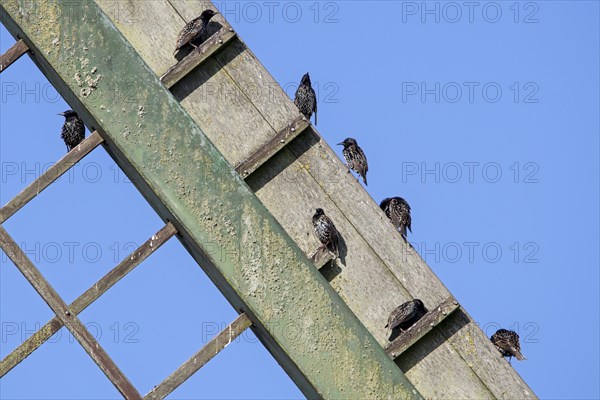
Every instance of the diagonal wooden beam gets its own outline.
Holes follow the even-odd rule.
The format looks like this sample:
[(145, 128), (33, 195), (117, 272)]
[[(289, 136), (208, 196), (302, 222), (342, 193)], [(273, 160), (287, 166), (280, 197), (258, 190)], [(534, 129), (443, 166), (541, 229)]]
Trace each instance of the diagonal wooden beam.
[(146, 400), (162, 400), (188, 379), (235, 339), (252, 324), (246, 314), (243, 313), (222, 331), (212, 339), (193, 356), (162, 382), (150, 391), (144, 398)]
[(394, 359), (399, 356), (410, 347), (422, 338), (436, 326), (440, 324), (443, 320), (460, 307), (458, 302), (451, 296), (430, 311), (406, 331), (402, 333), (386, 347), (386, 351), (391, 358)]
[[(69, 307), (70, 312), (76, 315), (80, 313), (107, 291), (171, 238), (177, 232), (174, 226), (169, 223), (160, 230), (147, 241), (127, 257), (119, 264), (74, 301)], [(55, 316), (39, 330), (3, 359), (0, 363), (0, 378), (7, 374), (9, 371), (21, 362), (43, 344), (54, 334), (64, 326), (62, 320)]]
[(92, 134), (69, 152), (43, 174), (0, 209), (0, 225), (8, 219), (51, 184), (104, 141), (96, 130)]
[(67, 305), (34, 265), (2, 226), (0, 226), (0, 246), (34, 288), (56, 315), (63, 325), (67, 328), (122, 395), (127, 399), (142, 399), (140, 394), (82, 323), (76, 315)]
[(218, 51), (237, 36), (232, 27), (224, 26), (203, 43), (196, 49), (191, 51), (186, 57), (172, 67), (164, 74), (159, 78), (167, 88), (171, 88), (193, 70)]
[(29, 50), (29, 49), (22, 39), (19, 39), (12, 47), (7, 50), (4, 54), (0, 55), (0, 73), (7, 69), (7, 68)]
[[(0, 0), (0, 16), (9, 31), (25, 39), (35, 53), (34, 61), (62, 95), (70, 98), (82, 117), (101, 132), (106, 142), (106, 149), (162, 218), (173, 222), (179, 233), (181, 242), (233, 306), (252, 320), (255, 334), (308, 398), (419, 398), (419, 393), (342, 299), (314, 266), (294, 241), (235, 171), (206, 135), (100, 8), (96, 1), (86, 1), (85, 6), (76, 8), (81, 18), (73, 21), (70, 2), (38, 0), (34, 10), (24, 9), (20, 0)], [(134, 87), (123, 99), (115, 95), (115, 88)], [(51, 22), (39, 27), (40, 16), (52, 16)], [(73, 77), (77, 75), (88, 78), (82, 87)], [(72, 61), (81, 58), (90, 59), (89, 65)], [(92, 78), (102, 75), (102, 79), (96, 83)], [(80, 19), (94, 22), (82, 24)], [(103, 40), (89, 40), (100, 36)], [(355, 371), (369, 371), (360, 375)], [(241, 123), (240, 117), (232, 114)]]

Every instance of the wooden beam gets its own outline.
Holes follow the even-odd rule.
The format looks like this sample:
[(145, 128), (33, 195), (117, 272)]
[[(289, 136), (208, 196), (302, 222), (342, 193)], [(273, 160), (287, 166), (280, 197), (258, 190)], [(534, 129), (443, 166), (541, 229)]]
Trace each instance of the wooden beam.
[(235, 167), (236, 171), (245, 179), (268, 160), (274, 156), (279, 151), (304, 131), (310, 124), (304, 116), (299, 116), (278, 133), (271, 139), (246, 159)]
[(168, 70), (160, 79), (168, 89), (172, 87), (211, 56), (229, 43), (233, 39), (237, 36), (230, 26), (224, 26), (217, 32), (195, 49), (191, 51), (188, 55)]
[(0, 246), (55, 314), (61, 322), (67, 328), (122, 395), (127, 399), (141, 399), (141, 396), (123, 373), (116, 365), (75, 314), (71, 311), (67, 305), (20, 248), (9, 235), (4, 228), (0, 225)]
[(8, 67), (26, 53), (29, 49), (23, 40), (19, 39), (12, 47), (7, 50), (4, 54), (0, 55), (0, 73), (7, 69)]
[(8, 219), (51, 184), (104, 141), (96, 130), (92, 134), (69, 152), (27, 187), (0, 209), (0, 225)]
[[(388, 343), (384, 326), (391, 308), (413, 298), (421, 298), (428, 307), (441, 303), (451, 294), (419, 255), (406, 244), (372, 198), (348, 171), (336, 154), (313, 129), (300, 140), (295, 140), (275, 154), (265, 167), (244, 179), (261, 201), (305, 254), (311, 255), (319, 244), (312, 233), (310, 218), (316, 207), (321, 207), (331, 216), (346, 241), (347, 254), (343, 261), (337, 259), (335, 272), (322, 267), (331, 285), (362, 323), (384, 348)], [(232, 42), (183, 79), (172, 91), (174, 95), (207, 136), (232, 165), (239, 165), (297, 117), (299, 112), (287, 94), (240, 38)], [(471, 355), (479, 353), (479, 345), (486, 346), (489, 341), (473, 319), (466, 316), (467, 324), (456, 333), (446, 330), (462, 312), (456, 312), (426, 338), (428, 342), (438, 338), (443, 344), (430, 351), (417, 346), (427, 356), (417, 360), (405, 373), (424, 397), (435, 398), (441, 391), (454, 398), (484, 398), (492, 395), (500, 398), (536, 398), (525, 382), (508, 364), (497, 358), (473, 361)], [(124, 24), (115, 17), (113, 21), (147, 64), (160, 76), (172, 63), (172, 53), (160, 50), (173, 44), (180, 26), (201, 13), (211, 3), (170, 0), (171, 9), (161, 1), (153, 8), (144, 6), (145, 0), (130, 0), (143, 14), (143, 19), (157, 23)], [(110, 10), (112, 0), (96, 0), (106, 10)], [(218, 23), (226, 24), (221, 15), (217, 15)]]
[(222, 331), (212, 339), (193, 356), (162, 382), (150, 391), (144, 398), (146, 400), (162, 400), (182, 384), (232, 342), (252, 324), (246, 314), (243, 313)]
[[(72, 314), (78, 315), (109, 289), (124, 277), (155, 251), (157, 250), (177, 232), (174, 226), (170, 222), (147, 241), (127, 257), (107, 274), (74, 301), (68, 308)], [(55, 316), (39, 330), (3, 359), (0, 363), (0, 378), (7, 374), (9, 371), (21, 362), (43, 344), (54, 334), (64, 326), (62, 320)]]
[[(82, 19), (96, 22), (92, 24), (73, 23), (67, 2), (36, 1), (35, 15), (52, 15), (52, 23), (39, 30), (38, 19), (22, 8), (19, 0), (1, 0), (6, 28), (15, 35), (21, 35), (34, 49), (36, 62), (60, 94), (71, 94), (83, 117), (102, 132), (108, 152), (163, 219), (172, 221), (180, 234), (182, 243), (236, 310), (247, 314), (254, 324), (254, 332), (308, 398), (419, 398), (419, 393), (289, 236), (176, 99), (183, 93), (170, 93), (149, 67), (123, 35), (93, 1), (78, 9)], [(234, 41), (186, 76), (186, 84), (173, 87), (186, 90), (192, 76), (208, 73), (216, 65), (213, 59), (242, 42)], [(103, 76), (97, 84), (82, 89), (72, 77), (91, 73)], [(124, 99), (114, 95), (114, 87), (122, 87), (124, 81), (133, 89)], [(230, 108), (223, 117), (243, 123), (248, 122)], [(144, 38), (146, 20), (128, 31)], [(89, 64), (73, 63), (72, 59), (85, 58), (90, 60)], [(153, 12), (146, 2), (141, 2), (140, 7)], [(293, 116), (285, 124), (297, 116), (298, 110), (292, 105)], [(62, 38), (57, 46), (51, 43), (55, 37)], [(89, 37), (103, 37), (101, 41), (90, 41)], [(369, 371), (368, 375), (357, 375), (355, 371)], [(214, 109), (204, 117), (213, 118)], [(160, 29), (162, 25), (152, 24), (154, 29)], [(201, 3), (185, 2), (194, 7)], [(275, 133), (282, 128), (273, 125)], [(210, 251), (216, 245), (218, 252)], [(298, 335), (289, 335), (291, 329)]]
[(407, 349), (413, 345), (422, 338), (436, 326), (459, 307), (458, 302), (451, 296), (435, 308), (431, 310), (411, 327), (402, 333), (386, 347), (386, 351), (391, 358), (394, 359), (402, 354)]

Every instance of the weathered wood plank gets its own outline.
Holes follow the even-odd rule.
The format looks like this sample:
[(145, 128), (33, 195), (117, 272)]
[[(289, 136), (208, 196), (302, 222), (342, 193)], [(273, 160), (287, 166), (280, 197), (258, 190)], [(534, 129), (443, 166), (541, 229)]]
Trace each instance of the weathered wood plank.
[(27, 187), (0, 209), (0, 225), (4, 222), (56, 180), (99, 145), (104, 141), (96, 130), (92, 134), (69, 152)]
[(68, 328), (75, 338), (122, 395), (127, 399), (141, 399), (141, 396), (123, 373), (116, 365), (75, 314), (71, 312), (67, 305), (50, 284), (46, 280), (16, 243), (8, 234), (4, 228), (0, 225), (0, 246), (15, 265), (57, 316), (64, 326)]
[(178, 34), (188, 21), (184, 20), (178, 13), (174, 12), (168, 0), (154, 0), (150, 3), (141, 1), (127, 0), (123, 1), (105, 0), (96, 0), (96, 3), (126, 37), (138, 53), (145, 55), (144, 60), (157, 74), (157, 76), (161, 76), (178, 61), (173, 54)]
[(22, 39), (19, 39), (16, 43), (7, 50), (4, 54), (0, 55), (0, 73), (6, 69), (28, 51), (29, 49)]
[(448, 297), (443, 303), (432, 309), (411, 327), (407, 330), (403, 332), (386, 347), (386, 352), (394, 359), (402, 354), (403, 352), (414, 344), (423, 337), (442, 321), (459, 307), (458, 302), (452, 297)]
[[(345, 239), (348, 253), (344, 260), (335, 260), (336, 268), (324, 275), (361, 321), (383, 346), (388, 343), (383, 327), (390, 311), (402, 302), (417, 297), (423, 299), (428, 307), (437, 305), (450, 295), (448, 291), (417, 253), (404, 242), (375, 203), (350, 174), (330, 147), (321, 142), (317, 134), (306, 132), (301, 140), (294, 140), (259, 168), (246, 180), (262, 201), (306, 254), (313, 254), (318, 244), (312, 233), (310, 219), (315, 207), (322, 207), (334, 220)], [(237, 165), (257, 151), (299, 114), (297, 108), (241, 40), (235, 40), (178, 83), (173, 90), (175, 96), (232, 165)], [(479, 366), (466, 364), (463, 357), (464, 348), (454, 348), (449, 342), (439, 345), (410, 370), (411, 376), (424, 387), (424, 396), (431, 397), (441, 389), (424, 383), (439, 371), (428, 366), (444, 369), (446, 393), (460, 393), (461, 397), (492, 396), (481, 381)], [(172, 0), (171, 4), (185, 20), (189, 20), (206, 8), (206, 3), (183, 0)], [(505, 368), (496, 372), (511, 385), (526, 386), (514, 370)], [(138, 51), (145, 58), (157, 58), (142, 45)], [(426, 337), (443, 337), (437, 328)], [(418, 342), (415, 348), (422, 348)]]
[(193, 356), (162, 382), (150, 391), (144, 398), (148, 400), (161, 400), (167, 396), (176, 389), (232, 342), (242, 333), (253, 324), (246, 315), (243, 313), (212, 339)]
[(306, 118), (302, 116), (298, 117), (282, 130), (276, 134), (273, 138), (242, 162), (235, 167), (236, 171), (244, 178), (246, 178), (267, 161), (276, 153), (288, 144), (305, 130), (310, 125)]
[[(277, 133), (259, 113), (247, 97), (240, 92), (236, 82), (232, 80), (230, 76), (224, 72), (219, 63), (212, 57), (203, 62), (202, 68), (196, 68), (170, 90), (174, 96), (191, 115), (231, 165), (237, 165), (257, 151)], [(227, 53), (234, 50), (236, 40), (224, 49), (218, 54)], [(235, 119), (230, 116), (235, 115)]]
[[(128, 256), (113, 269), (79, 297), (68, 307), (71, 313), (77, 315), (86, 308), (136, 267), (150, 255), (157, 250), (177, 232), (174, 226), (170, 222), (141, 246)], [(0, 378), (7, 374), (8, 372), (32, 353), (63, 327), (62, 320), (55, 316), (39, 330), (3, 359), (0, 363)]]
[(220, 50), (237, 36), (231, 27), (223, 27), (217, 32), (199, 46), (179, 62), (172, 67), (163, 75), (159, 78), (168, 89), (173, 86), (193, 70), (199, 66), (208, 58)]

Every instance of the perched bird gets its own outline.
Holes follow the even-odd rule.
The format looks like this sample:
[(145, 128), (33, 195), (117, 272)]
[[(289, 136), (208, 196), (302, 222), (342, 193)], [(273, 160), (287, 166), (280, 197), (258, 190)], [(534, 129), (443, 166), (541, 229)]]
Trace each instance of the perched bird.
[(368, 169), (368, 164), (367, 159), (362, 149), (358, 145), (355, 139), (351, 138), (347, 138), (342, 142), (337, 145), (344, 145), (343, 155), (347, 163), (349, 168), (355, 171), (363, 178), (363, 182), (367, 185), (367, 180), (366, 176)]
[(338, 240), (338, 232), (334, 224), (329, 217), (327, 217), (322, 208), (317, 208), (315, 213), (312, 218), (313, 225), (316, 235), (322, 244), (319, 249), (326, 247), (338, 257), (339, 257)]
[(211, 9), (207, 9), (198, 17), (188, 22), (178, 35), (174, 55), (182, 48), (188, 44), (195, 48), (197, 48), (202, 42), (202, 37), (206, 31), (210, 19), (217, 13)]
[(78, 145), (85, 137), (85, 127), (83, 121), (78, 117), (77, 113), (71, 110), (67, 110), (67, 111), (57, 114), (65, 117), (65, 122), (62, 128), (61, 137), (67, 147), (68, 152)]
[(411, 227), (411, 223), (412, 221), (410, 213), (411, 209), (406, 200), (401, 197), (393, 197), (391, 198), (387, 198), (382, 201), (380, 205), (381, 209), (385, 212), (386, 216), (390, 219), (396, 228), (401, 232), (402, 236), (406, 239), (407, 229), (412, 232)]
[(388, 324), (384, 327), (393, 330), (388, 341), (393, 341), (398, 335), (412, 326), (428, 312), (422, 301), (419, 299), (415, 299), (404, 303), (392, 311), (388, 319)]
[(504, 357), (509, 357), (509, 364), (512, 357), (516, 357), (520, 361), (525, 359), (525, 358), (520, 351), (519, 337), (517, 333), (513, 331), (504, 329), (500, 329), (495, 333), (494, 333), (490, 339), (492, 342)]
[(311, 85), (309, 73), (306, 73), (302, 78), (301, 82), (295, 94), (295, 98), (294, 102), (300, 111), (309, 121), (313, 113), (315, 114), (315, 127), (317, 124), (317, 100), (315, 92)]

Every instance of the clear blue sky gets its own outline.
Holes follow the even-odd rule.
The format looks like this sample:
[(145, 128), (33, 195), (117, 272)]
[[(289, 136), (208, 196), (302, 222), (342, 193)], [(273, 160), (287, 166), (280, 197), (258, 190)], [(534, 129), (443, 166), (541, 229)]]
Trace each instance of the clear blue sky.
[[(279, 83), (292, 95), (301, 76), (308, 71), (319, 88), (319, 131), (331, 145), (349, 136), (356, 138), (369, 158), (369, 192), (376, 201), (393, 194), (405, 197), (413, 207), (413, 242), (435, 272), (489, 335), (499, 326), (519, 330), (526, 361), (512, 364), (542, 399), (598, 399), (599, 351), (599, 3), (594, 1), (475, 2), (472, 9), (462, 3), (345, 1), (341, 2), (216, 2), (233, 26)], [(74, 299), (163, 224), (102, 149), (97, 150), (4, 225), (68, 303)], [(237, 315), (177, 241), (172, 240), (80, 316), (138, 389), (144, 394), (200, 348), (201, 342)], [(1, 75), (0, 204), (8, 201), (66, 151), (58, 135), (63, 118), (55, 114), (69, 108), (26, 56)], [(117, 392), (64, 329), (0, 381), (1, 399), (118, 398)], [(230, 346), (173, 394), (173, 398), (303, 398), (301, 393), (249, 331), (240, 342)], [(4, 357), (51, 317), (51, 312), (4, 254), (0, 254), (0, 357)], [(1, 27), (0, 51), (4, 52), (15, 40)]]

